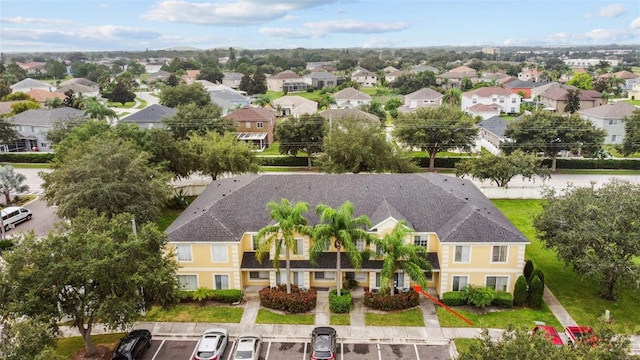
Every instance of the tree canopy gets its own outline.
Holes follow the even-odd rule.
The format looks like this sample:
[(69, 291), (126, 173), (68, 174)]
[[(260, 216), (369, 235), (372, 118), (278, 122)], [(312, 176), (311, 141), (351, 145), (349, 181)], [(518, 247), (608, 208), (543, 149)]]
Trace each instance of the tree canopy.
[(120, 139), (93, 137), (91, 142), (80, 142), (66, 149), (63, 158), (55, 157), (52, 166), (53, 172), (40, 174), (44, 181), (45, 199), (49, 205), (58, 205), (58, 215), (65, 218), (74, 218), (84, 208), (89, 208), (111, 217), (126, 212), (133, 214), (139, 221), (144, 222), (154, 220), (170, 193), (168, 182), (170, 176), (158, 167), (149, 163), (150, 154), (142, 151), (131, 142)]
[(321, 152), (323, 148), (323, 141), (326, 121), (323, 117), (317, 114), (312, 115), (304, 114), (299, 117), (291, 117), (279, 123), (276, 129), (276, 137), (279, 142), (279, 153), (294, 156), (301, 151), (307, 153), (307, 159), (308, 167), (312, 166), (311, 157), (315, 154)]
[(435, 167), (435, 157), (438, 152), (457, 149), (467, 151), (474, 145), (478, 130), (473, 119), (459, 109), (448, 107), (434, 107), (432, 108), (420, 108), (413, 112), (404, 114), (399, 114), (394, 133), (397, 139), (411, 148), (416, 148), (428, 152), (430, 159), (429, 168), (432, 172)]
[(240, 174), (250, 172), (254, 173), (258, 171), (259, 167), (255, 153), (250, 145), (238, 140), (234, 134), (228, 133), (221, 135), (215, 132), (208, 132), (204, 135), (192, 134), (189, 143), (189, 148), (191, 152), (195, 157), (194, 170), (210, 176), (215, 180), (220, 176), (226, 173), (233, 174)]
[(573, 267), (578, 275), (601, 284), (601, 296), (606, 299), (613, 300), (622, 288), (640, 290), (640, 265), (635, 261), (640, 255), (640, 198), (640, 185), (630, 183), (622, 180), (612, 179), (610, 183), (604, 185), (600, 188), (592, 187), (576, 187), (570, 186), (557, 193), (550, 188), (544, 195), (543, 212), (534, 219), (534, 225), (539, 237), (547, 247), (556, 251), (560, 259)]
[(585, 72), (586, 73), (574, 73), (570, 80), (567, 83), (567, 85), (574, 86), (580, 89), (585, 90), (589, 90), (593, 89), (593, 85), (594, 79), (590, 74)]
[(12, 252), (3, 255), (6, 264), (0, 278), (0, 293), (2, 303), (8, 304), (15, 313), (31, 317), (36, 316), (59, 320), (65, 317), (70, 317), (84, 339), (88, 354), (95, 354), (95, 348), (91, 339), (92, 325), (98, 322), (111, 329), (124, 329), (135, 322), (146, 305), (152, 303), (169, 304), (177, 300), (177, 263), (171, 255), (164, 252), (167, 238), (153, 223), (145, 223), (134, 232), (132, 228), (132, 215), (122, 213), (109, 218), (94, 211), (82, 210), (77, 217), (61, 224), (59, 230), (49, 233), (45, 238), (37, 239), (34, 234), (24, 235)]
[(191, 103), (189, 104), (181, 105), (177, 107), (177, 111), (175, 115), (163, 119), (163, 123), (176, 139), (188, 139), (190, 133), (195, 133), (202, 135), (213, 130), (223, 135), (226, 131), (234, 131), (233, 123), (229, 120), (221, 117), (222, 109), (217, 105), (210, 104), (206, 105), (199, 105)]
[(325, 133), (324, 144), (324, 151), (317, 159), (318, 166), (323, 172), (334, 173), (386, 172), (409, 173), (418, 171), (418, 167), (412, 160), (410, 152), (385, 139), (385, 135), (379, 125), (364, 123), (357, 119), (345, 119), (338, 121), (334, 121), (331, 128)]
[(622, 149), (621, 153), (625, 156), (640, 152), (640, 109), (636, 109), (632, 114), (632, 115), (625, 118), (625, 136), (623, 140)]
[(456, 176), (470, 175), (471, 177), (482, 181), (489, 180), (498, 186), (506, 188), (510, 180), (517, 175), (522, 175), (523, 178), (530, 180), (537, 176), (543, 179), (550, 177), (549, 170), (541, 164), (543, 159), (534, 154), (526, 154), (520, 150), (517, 150), (508, 155), (495, 155), (487, 152), (482, 154), (480, 157), (464, 159), (455, 163), (455, 170)]
[(605, 131), (597, 128), (588, 120), (584, 119), (577, 114), (566, 116), (561, 114), (540, 111), (525, 115), (517, 121), (509, 122), (504, 136), (514, 141), (502, 143), (501, 148), (508, 153), (518, 149), (528, 153), (535, 153), (542, 152), (552, 160), (551, 171), (556, 171), (556, 161), (558, 154), (562, 151), (581, 151), (585, 154), (594, 154), (601, 149), (605, 135)]
[(174, 108), (180, 105), (186, 105), (192, 103), (199, 107), (202, 107), (211, 104), (211, 99), (208, 93), (200, 83), (195, 82), (189, 85), (183, 84), (178, 84), (175, 86), (166, 86), (162, 88), (159, 102), (161, 105)]

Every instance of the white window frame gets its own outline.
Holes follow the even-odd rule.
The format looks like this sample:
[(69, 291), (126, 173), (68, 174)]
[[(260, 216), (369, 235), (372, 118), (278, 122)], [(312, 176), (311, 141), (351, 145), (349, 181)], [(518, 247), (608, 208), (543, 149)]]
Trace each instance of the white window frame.
[[(249, 279), (252, 280), (268, 280), (269, 278), (269, 272), (267, 271), (250, 271), (249, 274)], [(256, 274), (258, 276), (256, 277), (252, 277), (252, 274)]]
[(616, 119), (609, 119), (609, 124), (607, 125), (613, 126), (617, 126), (618, 124), (618, 120)]
[[(492, 288), (496, 291), (509, 291), (509, 276), (499, 275), (489, 275), (485, 277), (485, 287), (489, 287), (488, 283), (488, 279), (491, 278), (495, 278), (495, 284)], [(498, 288), (497, 290), (498, 284), (498, 279), (506, 279), (504, 285), (504, 289), (499, 290)]]
[(229, 261), (228, 258), (228, 250), (226, 245), (217, 244), (213, 244), (212, 246), (211, 244), (211, 261), (217, 263), (225, 263)]
[[(459, 264), (468, 264), (470, 263), (471, 255), (471, 246), (469, 245), (455, 245), (454, 248), (454, 257), (453, 262)], [(467, 254), (467, 258), (465, 261), (464, 256), (464, 252), (461, 252), (461, 256), (460, 260), (456, 260), (456, 256), (458, 247), (462, 248), (460, 249), (466, 248), (468, 249)]]
[(365, 249), (366, 243), (364, 239), (356, 239), (356, 240), (355, 244), (358, 251), (364, 251)]
[[(321, 281), (335, 281), (335, 271), (318, 271), (314, 272), (314, 280)], [(322, 277), (318, 277), (319, 274), (322, 274)]]
[[(223, 290), (230, 289), (229, 276), (228, 274), (215, 274), (213, 275), (214, 289), (217, 290)], [(219, 288), (218, 284), (218, 278), (220, 279), (221, 285)], [(226, 288), (223, 280), (223, 279), (226, 279)]]
[(257, 122), (256, 128), (257, 127), (258, 129), (262, 129), (263, 127), (263, 122)]
[[(198, 286), (198, 275), (194, 274), (178, 274), (177, 277), (179, 284), (179, 286), (181, 290), (192, 291), (197, 290)], [(187, 286), (183, 285), (187, 285), (191, 282), (187, 281), (181, 281), (181, 279), (187, 280), (186, 279), (188, 278), (192, 279), (195, 278), (194, 288), (190, 288)]]
[(611, 142), (615, 142), (619, 139), (617, 139), (617, 135), (613, 134), (612, 136), (611, 134)]
[(245, 123), (245, 127), (248, 129), (252, 128), (251, 127), (251, 122), (247, 121)]
[[(494, 245), (493, 247), (492, 245), (491, 258), (491, 263), (506, 263), (508, 260), (508, 253), (509, 247), (506, 245)], [(497, 248), (498, 250), (498, 260), (494, 259), (496, 254), (495, 252)], [(501, 251), (502, 248), (504, 248), (504, 252)], [(501, 258), (505, 258), (502, 261)]]
[(367, 272), (355, 272), (354, 277), (355, 280), (358, 281), (365, 281), (367, 278)]
[(413, 237), (413, 244), (416, 245), (421, 246), (426, 249), (428, 249), (428, 245), (429, 235), (427, 234), (414, 234)]
[[(178, 261), (181, 262), (192, 262), (193, 260), (192, 249), (191, 245), (177, 245), (176, 248), (176, 256)], [(188, 259), (185, 255), (186, 255), (186, 251), (188, 248)], [(180, 255), (182, 254), (183, 256)]]
[[(467, 275), (453, 275), (452, 278), (451, 287), (452, 291), (461, 291), (465, 287), (469, 285), (469, 276)], [(458, 278), (458, 289), (456, 290), (454, 286), (455, 284), (455, 279)], [(464, 286), (460, 286), (460, 280), (464, 278), (465, 279), (464, 284)]]
[(291, 250), (290, 254), (293, 255), (304, 255), (304, 244), (303, 239), (295, 238), (296, 246), (297, 247), (293, 249), (289, 249)]
[(304, 283), (304, 281), (303, 272), (299, 271), (292, 271), (292, 279), (291, 284), (298, 286), (302, 286)]

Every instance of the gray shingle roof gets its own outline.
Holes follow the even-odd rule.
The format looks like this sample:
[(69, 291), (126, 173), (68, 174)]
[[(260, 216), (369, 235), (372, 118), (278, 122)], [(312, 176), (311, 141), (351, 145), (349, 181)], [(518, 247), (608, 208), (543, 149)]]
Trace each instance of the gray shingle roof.
[(485, 129), (490, 132), (502, 138), (503, 137), (507, 127), (507, 121), (499, 116), (494, 116), (479, 122), (478, 126)]
[(583, 114), (604, 119), (621, 119), (628, 116), (632, 115), (634, 111), (638, 110), (639, 108), (631, 104), (624, 102), (617, 102), (613, 104), (607, 104), (583, 110), (578, 111), (579, 114)]
[(168, 107), (158, 104), (153, 104), (120, 120), (121, 122), (142, 123), (160, 123), (163, 118), (173, 116), (177, 113), (177, 109)]
[(86, 117), (84, 111), (68, 107), (60, 107), (62, 108), (46, 109), (33, 109), (25, 111), (7, 119), (8, 121), (17, 125), (38, 126), (53, 126), (54, 123), (61, 121), (83, 117)]
[(316, 174), (276, 175), (265, 174), (261, 175), (245, 175), (213, 181), (205, 190), (166, 230), (170, 241), (207, 242), (237, 242), (245, 232), (256, 232), (271, 222), (266, 206), (268, 202), (285, 198), (293, 203), (303, 201), (308, 203), (311, 210), (306, 216), (312, 226), (320, 221), (314, 210), (319, 203), (337, 207), (348, 200), (354, 204), (356, 216), (364, 214), (376, 220), (392, 217), (406, 220), (414, 230), (422, 232), (436, 232), (442, 242), (506, 242), (527, 243), (528, 241), (470, 181), (450, 176), (435, 174), (344, 174), (338, 175)]

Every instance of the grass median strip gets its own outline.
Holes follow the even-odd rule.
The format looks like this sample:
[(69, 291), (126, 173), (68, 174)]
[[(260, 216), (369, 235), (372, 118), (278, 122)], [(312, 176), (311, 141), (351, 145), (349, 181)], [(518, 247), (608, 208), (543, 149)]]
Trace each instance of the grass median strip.
[[(85, 344), (81, 336), (62, 338), (57, 341), (57, 346), (55, 352), (65, 358), (69, 358), (79, 350), (85, 348)], [(91, 335), (94, 345), (105, 344), (113, 345), (114, 347), (125, 334), (126, 333), (114, 333), (110, 334)]]
[(239, 307), (234, 307), (223, 305), (208, 305), (186, 304), (180, 304), (169, 308), (154, 307), (148, 311), (145, 317), (141, 318), (142, 321), (173, 322), (202, 322), (225, 323), (240, 323), (243, 313), (243, 309)]
[(313, 325), (315, 322), (315, 314), (282, 314), (278, 313), (265, 309), (259, 309), (256, 321), (257, 324), (290, 324), (309, 325)]
[(349, 326), (350, 324), (350, 315), (348, 314), (331, 314), (330, 317), (330, 324), (333, 325), (340, 325)]
[(497, 311), (482, 313), (478, 313), (459, 308), (454, 308), (454, 310), (475, 324), (472, 326), (463, 321), (450, 312), (441, 307), (437, 306), (436, 311), (441, 327), (461, 327), (492, 328), (505, 329), (511, 324), (515, 326), (534, 327), (537, 320), (553, 326), (559, 330), (563, 330), (561, 325), (545, 304), (542, 309), (538, 310), (525, 308), (519, 309), (508, 309)]
[(381, 313), (365, 312), (365, 325), (370, 326), (397, 326), (420, 327), (424, 326), (422, 311), (418, 308), (395, 312)]

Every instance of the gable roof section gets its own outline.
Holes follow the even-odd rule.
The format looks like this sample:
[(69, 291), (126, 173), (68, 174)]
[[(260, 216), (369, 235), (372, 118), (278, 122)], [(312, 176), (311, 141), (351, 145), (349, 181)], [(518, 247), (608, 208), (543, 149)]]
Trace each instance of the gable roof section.
[(48, 100), (56, 98), (63, 99), (66, 97), (63, 93), (54, 91), (50, 91), (42, 89), (33, 89), (25, 93), (28, 95), (38, 102), (44, 102)]
[(490, 97), (495, 95), (502, 96), (506, 96), (515, 95), (508, 90), (500, 87), (482, 87), (480, 88), (463, 93), (462, 96), (469, 97), (475, 96), (482, 97)]
[(290, 70), (286, 70), (274, 75), (269, 77), (269, 79), (279, 79), (283, 80), (290, 79), (299, 79), (302, 77)]
[(579, 115), (580, 114), (586, 115), (603, 119), (621, 119), (628, 116), (632, 115), (634, 111), (638, 110), (639, 108), (631, 104), (624, 102), (617, 102), (613, 104), (607, 104), (583, 110), (578, 111)]
[(230, 72), (224, 74), (223, 80), (233, 81), (242, 80), (242, 78), (245, 76), (241, 73), (234, 72)]
[(478, 126), (494, 134), (499, 137), (503, 138), (507, 127), (507, 121), (499, 116), (493, 116), (478, 123)]
[[(576, 89), (573, 87), (562, 86), (558, 86), (547, 89), (540, 94), (543, 97), (553, 100), (559, 101), (567, 99), (568, 89)], [(602, 96), (600, 92), (593, 90), (580, 90), (580, 96), (579, 94), (580, 101), (592, 101), (601, 98)]]
[(77, 84), (89, 87), (94, 87), (98, 88), (99, 84), (85, 78), (72, 78), (61, 83), (60, 85), (63, 86), (74, 84)]
[(428, 99), (437, 99), (442, 98), (445, 96), (444, 95), (436, 91), (429, 88), (423, 88), (412, 93), (405, 95), (405, 99), (413, 100)]
[(333, 98), (336, 100), (371, 100), (371, 96), (356, 89), (351, 87), (348, 87), (333, 94)]
[(160, 123), (163, 118), (173, 116), (177, 113), (177, 109), (168, 107), (158, 104), (153, 104), (124, 118), (120, 120), (121, 122), (144, 123)]
[(526, 88), (530, 89), (535, 87), (538, 86), (538, 83), (516, 79), (503, 84), (502, 84), (504, 88), (508, 89), (519, 88)]
[(377, 116), (355, 108), (338, 108), (334, 109), (327, 109), (319, 113), (323, 118), (328, 119), (336, 120), (351, 119), (355, 119), (364, 120), (371, 123), (379, 124), (380, 120)]
[(259, 107), (244, 106), (226, 115), (225, 118), (231, 119), (235, 121), (272, 121), (275, 117), (275, 110)]
[(56, 89), (53, 85), (37, 80), (30, 78), (26, 78), (10, 86), (11, 90), (17, 90), (26, 89), (37, 88)]
[[(355, 217), (364, 214), (380, 221), (390, 217), (406, 220), (416, 232), (436, 232), (442, 242), (481, 243), (528, 243), (527, 239), (494, 206), (471, 181), (450, 176), (431, 174), (350, 174), (330, 175), (326, 174), (264, 175), (249, 174), (214, 181), (196, 199), (166, 230), (170, 241), (181, 242), (237, 242), (245, 232), (256, 232), (272, 222), (266, 207), (267, 203), (285, 198), (292, 202), (305, 201), (312, 210), (320, 203), (336, 208), (349, 199), (355, 206)], [(313, 210), (306, 215), (310, 225), (319, 223), (319, 217)]]
[(62, 108), (46, 109), (32, 109), (18, 114), (12, 117), (8, 118), (8, 121), (17, 125), (40, 126), (51, 126), (57, 122), (82, 117), (86, 117), (84, 111), (68, 107), (60, 107)]
[(286, 95), (272, 101), (274, 105), (279, 105), (282, 107), (296, 107), (304, 105), (313, 106), (317, 109), (318, 103), (314, 101), (295, 95)]
[(466, 66), (460, 66), (449, 70), (449, 72), (460, 73), (475, 73), (478, 72), (474, 69), (470, 67)]

